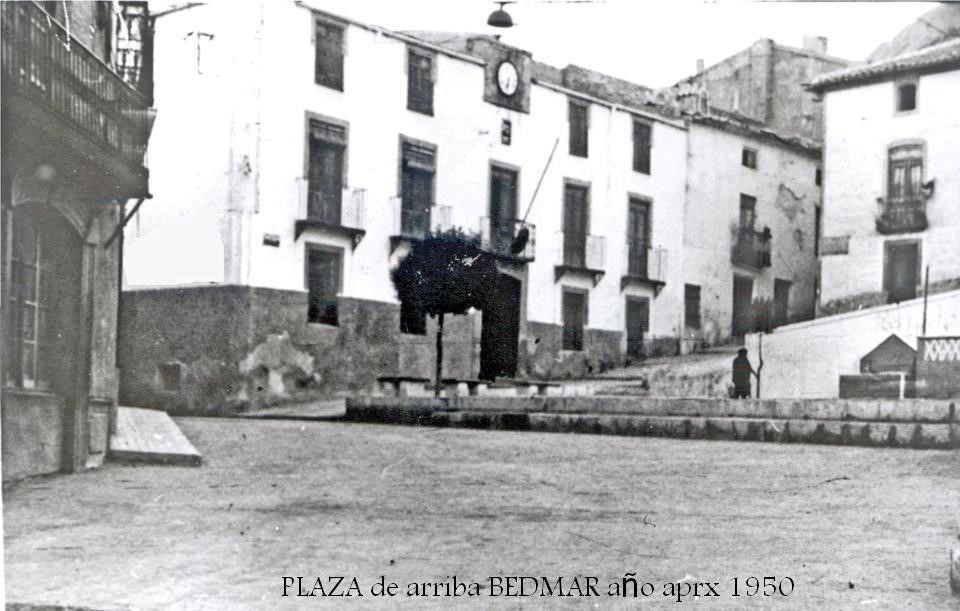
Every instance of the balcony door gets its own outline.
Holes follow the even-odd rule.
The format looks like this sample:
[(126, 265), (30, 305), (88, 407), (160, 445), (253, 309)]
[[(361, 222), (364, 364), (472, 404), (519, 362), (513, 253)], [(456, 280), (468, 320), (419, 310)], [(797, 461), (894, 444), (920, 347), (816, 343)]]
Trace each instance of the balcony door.
[(518, 172), (515, 170), (496, 165), (491, 167), (490, 198), (490, 225), (491, 239), (495, 252), (503, 254), (509, 253), (514, 237), (514, 226), (517, 218)]
[(919, 242), (896, 242), (885, 244), (884, 273), (884, 287), (887, 294), (887, 303), (894, 303), (915, 298), (920, 278), (920, 247)]
[(309, 158), (308, 191), (308, 201), (307, 214), (308, 218), (322, 221), (340, 226), (341, 218), (342, 196), (344, 186), (344, 166), (346, 147), (346, 133), (343, 127), (311, 119)]
[(628, 208), (627, 238), (628, 244), (628, 274), (641, 277), (647, 277), (648, 249), (650, 226), (650, 203), (636, 198), (630, 198)]
[(563, 237), (564, 261), (565, 265), (582, 268), (586, 266), (586, 246), (588, 223), (588, 187), (574, 184), (565, 184)]
[(404, 142), (402, 146), (401, 179), (401, 232), (405, 235), (420, 236), (432, 229), (430, 215), (434, 200), (435, 150), (428, 145), (415, 144), (411, 142)]

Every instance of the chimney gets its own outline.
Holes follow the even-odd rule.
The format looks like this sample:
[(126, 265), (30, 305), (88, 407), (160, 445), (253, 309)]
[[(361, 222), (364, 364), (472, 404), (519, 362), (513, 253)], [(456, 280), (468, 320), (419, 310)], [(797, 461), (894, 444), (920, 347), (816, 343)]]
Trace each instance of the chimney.
[(696, 74), (699, 74), (703, 72), (705, 68), (704, 63), (704, 59), (700, 58), (696, 60)]
[(827, 53), (828, 40), (825, 36), (807, 35), (803, 35), (803, 49), (823, 54)]

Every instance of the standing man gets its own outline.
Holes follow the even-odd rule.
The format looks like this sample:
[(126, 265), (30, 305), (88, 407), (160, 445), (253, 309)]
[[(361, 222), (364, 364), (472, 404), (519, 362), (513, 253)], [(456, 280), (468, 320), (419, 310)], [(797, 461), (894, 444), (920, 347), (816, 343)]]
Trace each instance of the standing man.
[(733, 372), (734, 398), (751, 398), (751, 384), (750, 375), (756, 375), (747, 357), (748, 352), (746, 348), (742, 348), (738, 351), (738, 355), (733, 361)]

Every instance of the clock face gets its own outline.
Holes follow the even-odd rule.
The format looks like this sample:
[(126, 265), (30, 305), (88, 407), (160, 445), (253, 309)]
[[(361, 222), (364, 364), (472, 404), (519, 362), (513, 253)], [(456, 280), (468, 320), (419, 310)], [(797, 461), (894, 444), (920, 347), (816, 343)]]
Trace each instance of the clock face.
[(497, 72), (497, 83), (500, 90), (505, 96), (511, 96), (516, 92), (518, 84), (518, 75), (517, 70), (513, 64), (507, 60), (499, 65)]

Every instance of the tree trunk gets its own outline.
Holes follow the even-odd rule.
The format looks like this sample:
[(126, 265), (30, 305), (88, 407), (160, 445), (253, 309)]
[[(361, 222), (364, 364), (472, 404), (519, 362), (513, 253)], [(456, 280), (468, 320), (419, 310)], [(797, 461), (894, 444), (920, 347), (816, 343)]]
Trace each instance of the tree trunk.
[(442, 339), (444, 320), (444, 313), (438, 313), (438, 325), (436, 339), (436, 352), (435, 385), (435, 397), (439, 397), (442, 386), (442, 371), (443, 349)]

